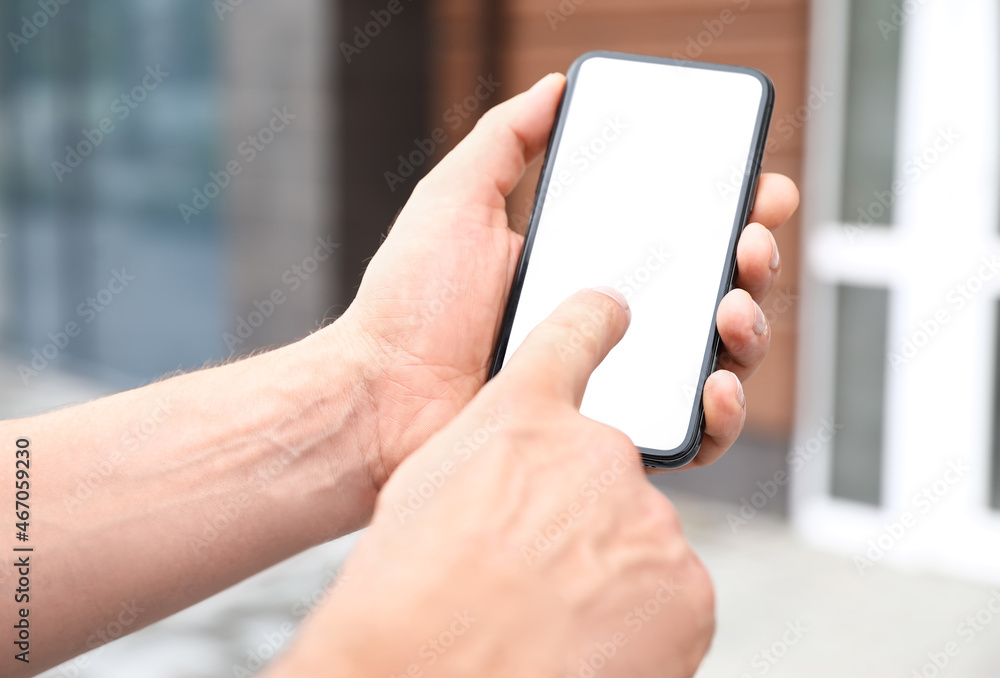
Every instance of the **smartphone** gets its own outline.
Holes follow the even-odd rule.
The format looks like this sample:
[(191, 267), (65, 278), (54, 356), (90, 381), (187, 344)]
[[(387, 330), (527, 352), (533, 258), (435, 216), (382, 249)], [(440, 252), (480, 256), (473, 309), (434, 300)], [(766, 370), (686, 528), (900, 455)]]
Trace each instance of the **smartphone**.
[(633, 310), (631, 328), (591, 377), (580, 412), (619, 429), (631, 437), (647, 466), (676, 469), (696, 457), (704, 424), (702, 390), (717, 361), (720, 345), (715, 316), (720, 301), (732, 286), (736, 272), (736, 244), (753, 206), (774, 99), (774, 86), (766, 75), (755, 69), (600, 51), (585, 54), (573, 63), (547, 151), (521, 255), (496, 346), (490, 377), (500, 371), (528, 334), (569, 296), (583, 288), (612, 285), (624, 294)]

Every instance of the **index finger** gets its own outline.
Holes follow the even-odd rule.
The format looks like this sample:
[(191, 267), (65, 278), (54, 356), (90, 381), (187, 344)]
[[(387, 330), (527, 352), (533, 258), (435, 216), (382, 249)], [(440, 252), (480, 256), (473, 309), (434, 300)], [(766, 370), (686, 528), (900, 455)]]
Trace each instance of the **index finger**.
[(630, 313), (627, 302), (619, 292), (610, 288), (598, 288), (579, 292), (564, 302), (544, 321), (531, 331), (497, 378), (533, 394), (541, 394), (570, 403), (579, 408), (591, 374), (624, 335), (630, 321)]

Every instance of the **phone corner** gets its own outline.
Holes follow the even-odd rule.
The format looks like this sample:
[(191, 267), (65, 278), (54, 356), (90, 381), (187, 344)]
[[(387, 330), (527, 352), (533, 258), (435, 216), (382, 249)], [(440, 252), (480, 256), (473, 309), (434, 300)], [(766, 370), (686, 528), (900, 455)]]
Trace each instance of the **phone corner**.
[(566, 72), (568, 78), (578, 72), (587, 61), (600, 58), (607, 59), (620, 59), (628, 55), (623, 53), (609, 50), (598, 49), (594, 50), (590, 50), (579, 55), (572, 63)]
[(760, 84), (762, 89), (762, 98), (768, 107), (773, 106), (776, 95), (776, 89), (773, 81), (767, 73), (759, 69), (751, 67), (741, 67), (741, 71), (757, 80)]
[(644, 466), (664, 470), (673, 470), (682, 468), (694, 460), (699, 452), (702, 440), (702, 430), (700, 426), (689, 434), (684, 443), (676, 448), (669, 450), (656, 450), (648, 448), (639, 448)]

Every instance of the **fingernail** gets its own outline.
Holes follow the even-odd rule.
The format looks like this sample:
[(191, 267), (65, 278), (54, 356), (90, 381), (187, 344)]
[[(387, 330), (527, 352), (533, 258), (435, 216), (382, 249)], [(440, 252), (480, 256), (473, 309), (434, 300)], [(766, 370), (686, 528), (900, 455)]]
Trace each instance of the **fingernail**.
[(745, 396), (741, 381), (734, 375), (736, 382), (737, 387), (736, 396), (737, 401), (740, 408), (745, 408), (746, 403)]
[(753, 327), (754, 333), (758, 336), (763, 335), (767, 329), (767, 320), (761, 308), (754, 302), (755, 310), (755, 315)]
[(630, 309), (628, 301), (620, 291), (614, 288), (606, 286), (600, 286), (592, 288), (593, 291), (603, 294), (615, 300), (624, 310), (629, 311)]
[(773, 233), (769, 235), (771, 235), (772, 245), (772, 252), (771, 257), (769, 262), (769, 266), (772, 271), (776, 271), (780, 265), (780, 255), (778, 246), (774, 237)]

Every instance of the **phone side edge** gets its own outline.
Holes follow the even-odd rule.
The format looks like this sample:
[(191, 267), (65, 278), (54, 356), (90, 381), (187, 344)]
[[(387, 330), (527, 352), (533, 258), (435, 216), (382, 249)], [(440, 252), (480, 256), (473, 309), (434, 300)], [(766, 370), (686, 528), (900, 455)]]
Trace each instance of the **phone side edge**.
[[(736, 254), (740, 236), (747, 223), (756, 194), (756, 185), (760, 177), (776, 95), (774, 84), (768, 75), (756, 68), (708, 64), (701, 62), (690, 62), (700, 68), (742, 73), (755, 78), (762, 86), (761, 98), (756, 117), (751, 151), (749, 155), (731, 240), (715, 305), (716, 313), (722, 300), (733, 288), (737, 274)], [(646, 466), (662, 469), (673, 469), (682, 467), (694, 460), (700, 449), (705, 423), (703, 400), (704, 385), (710, 375), (715, 371), (722, 343), (717, 324), (713, 323), (712, 335), (706, 348), (706, 354), (695, 392), (696, 406), (692, 413), (687, 434), (682, 444), (669, 450), (657, 450), (650, 448), (641, 448), (643, 461)]]

